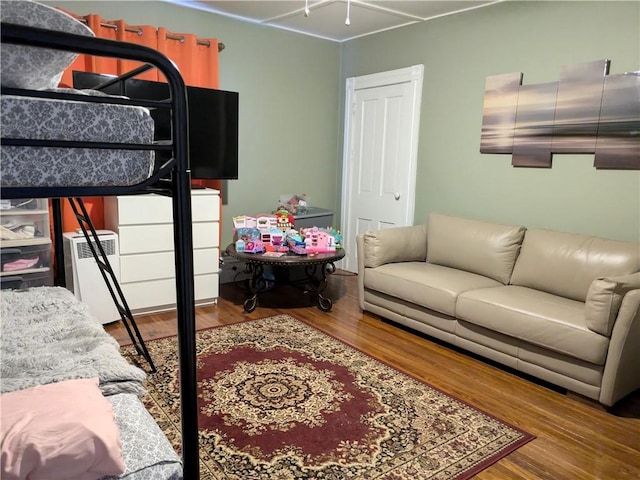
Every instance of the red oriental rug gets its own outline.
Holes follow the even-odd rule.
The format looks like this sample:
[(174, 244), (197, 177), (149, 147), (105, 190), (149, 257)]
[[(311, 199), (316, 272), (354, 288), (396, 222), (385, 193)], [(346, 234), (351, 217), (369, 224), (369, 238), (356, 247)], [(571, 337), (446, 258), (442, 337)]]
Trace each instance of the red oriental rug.
[[(526, 443), (534, 437), (395, 369), (288, 315), (280, 315), (197, 332), (201, 479), (276, 480), (312, 479), (460, 480), (467, 479)], [(147, 346), (158, 369), (146, 382), (148, 392), (143, 401), (176, 448), (180, 449), (180, 436), (177, 349), (175, 337), (148, 342)], [(133, 361), (138, 357), (131, 346), (123, 351)]]

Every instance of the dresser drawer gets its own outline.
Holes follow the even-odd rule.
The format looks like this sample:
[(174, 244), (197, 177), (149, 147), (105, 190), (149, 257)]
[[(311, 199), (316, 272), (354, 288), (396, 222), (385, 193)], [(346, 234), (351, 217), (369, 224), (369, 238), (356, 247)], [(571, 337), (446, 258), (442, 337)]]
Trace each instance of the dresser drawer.
[(52, 271), (48, 268), (41, 271), (30, 273), (20, 273), (16, 272), (10, 275), (6, 275), (0, 276), (0, 285), (1, 289), (22, 289), (41, 286), (53, 286), (53, 278)]
[(3, 228), (0, 234), (0, 240), (3, 247), (50, 243), (49, 238), (49, 221), (48, 210), (32, 210), (12, 209), (0, 211), (0, 222)]
[(0, 250), (1, 276), (13, 275), (21, 273), (32, 273), (36, 271), (48, 271), (51, 265), (51, 242), (47, 238), (46, 243), (38, 245), (33, 245), (5, 247), (3, 243)]
[(213, 221), (218, 222), (220, 219), (220, 197), (216, 194), (212, 194), (210, 190), (194, 190), (192, 193), (192, 222), (206, 222)]
[[(175, 278), (165, 279), (131, 283), (121, 285), (124, 294), (129, 306), (133, 310), (161, 310), (173, 307), (176, 302), (176, 291)], [(213, 274), (197, 275), (194, 277), (195, 297), (196, 303), (214, 299), (218, 297), (219, 290), (218, 279), (218, 273)]]
[[(173, 224), (160, 224), (158, 225), (121, 226), (119, 230), (120, 254), (123, 255), (141, 253), (148, 253), (174, 250)], [(193, 223), (193, 245), (195, 249), (216, 247), (219, 242), (219, 223)]]
[[(172, 198), (160, 195), (151, 194), (147, 195), (141, 195), (114, 197), (105, 198), (106, 221), (110, 222), (108, 228), (113, 229), (118, 225), (144, 225), (168, 223), (173, 223)], [(213, 193), (209, 190), (194, 190), (191, 197), (192, 209), (192, 222), (198, 222), (219, 221), (219, 195)]]
[[(120, 279), (122, 283), (136, 282), (156, 279), (175, 278), (175, 261), (173, 252), (156, 252), (158, 253), (128, 255), (120, 257)], [(195, 275), (211, 273), (217, 273), (219, 268), (218, 248), (196, 249), (193, 254), (194, 264), (194, 271)]]

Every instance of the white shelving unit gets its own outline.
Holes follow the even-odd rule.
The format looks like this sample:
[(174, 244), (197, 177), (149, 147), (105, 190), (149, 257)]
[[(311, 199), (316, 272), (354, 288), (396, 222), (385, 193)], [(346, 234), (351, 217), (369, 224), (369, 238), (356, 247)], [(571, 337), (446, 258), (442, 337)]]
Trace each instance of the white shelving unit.
[[(128, 196), (106, 197), (104, 202), (105, 228), (118, 233), (120, 260), (120, 284), (130, 309), (136, 314), (175, 309), (175, 278), (173, 226), (173, 216), (170, 198), (153, 194)], [(220, 200), (218, 191), (211, 189), (198, 189), (192, 191), (194, 279), (196, 304), (201, 305), (216, 303), (219, 292), (219, 222)]]
[[(10, 200), (11, 207), (0, 209), (0, 223), (3, 227), (0, 240), (0, 250), (2, 267), (0, 273), (0, 284), (2, 288), (24, 288), (54, 284), (51, 266), (51, 246), (48, 203), (47, 198), (29, 199)], [(16, 236), (24, 235), (25, 231), (29, 231), (28, 238), (10, 238)], [(11, 267), (24, 262), (24, 268), (15, 269)]]

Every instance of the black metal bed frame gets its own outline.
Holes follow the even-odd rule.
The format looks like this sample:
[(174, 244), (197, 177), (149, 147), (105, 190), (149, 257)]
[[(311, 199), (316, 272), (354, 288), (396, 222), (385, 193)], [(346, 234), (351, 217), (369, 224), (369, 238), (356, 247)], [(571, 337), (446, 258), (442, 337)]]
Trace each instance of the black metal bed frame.
[(59, 199), (98, 196), (106, 196), (154, 193), (171, 196), (173, 208), (177, 303), (177, 331), (180, 366), (179, 374), (182, 433), (182, 454), (184, 478), (190, 480), (199, 478), (199, 458), (194, 301), (192, 219), (191, 205), (186, 90), (184, 81), (173, 63), (158, 51), (139, 45), (36, 28), (2, 23), (0, 32), (2, 44), (21, 44), (92, 55), (132, 60), (152, 65), (163, 73), (169, 85), (170, 99), (162, 102), (154, 101), (99, 97), (8, 88), (1, 88), (1, 94), (76, 100), (85, 102), (110, 103), (171, 109), (173, 141), (149, 145), (90, 142), (31, 140), (2, 138), (2, 145), (45, 147), (145, 150), (169, 150), (174, 154), (154, 175), (142, 183), (131, 186), (61, 187), (3, 187), (0, 197), (5, 198), (53, 198), (54, 238), (57, 266), (63, 265), (62, 230)]

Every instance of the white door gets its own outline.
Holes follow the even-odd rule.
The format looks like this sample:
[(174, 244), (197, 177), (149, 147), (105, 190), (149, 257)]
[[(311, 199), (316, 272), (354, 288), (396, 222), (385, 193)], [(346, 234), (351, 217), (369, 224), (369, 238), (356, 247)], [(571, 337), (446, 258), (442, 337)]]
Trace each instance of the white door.
[(345, 140), (343, 160), (342, 208), (343, 242), (346, 253), (342, 268), (352, 272), (357, 272), (356, 236), (367, 231), (413, 224), (415, 192), (415, 181), (423, 69), (422, 64), (408, 68), (347, 79), (345, 123)]

